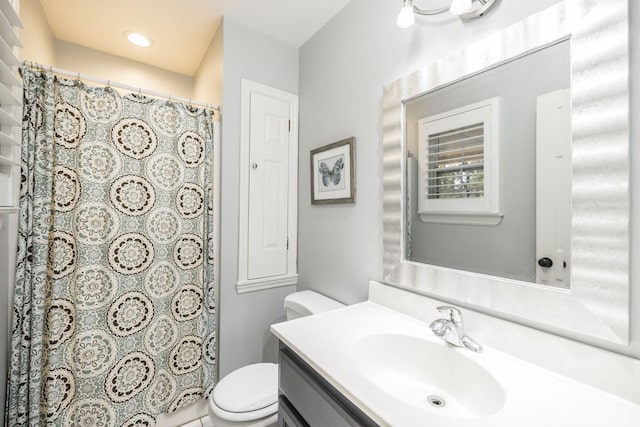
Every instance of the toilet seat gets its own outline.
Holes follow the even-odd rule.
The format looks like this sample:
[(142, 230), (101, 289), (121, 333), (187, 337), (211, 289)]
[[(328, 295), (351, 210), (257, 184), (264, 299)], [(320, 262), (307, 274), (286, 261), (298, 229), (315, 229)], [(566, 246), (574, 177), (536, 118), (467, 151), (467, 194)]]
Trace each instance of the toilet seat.
[(216, 405), (212, 397), (210, 397), (209, 404), (211, 411), (218, 417), (226, 421), (233, 422), (242, 422), (251, 421), (267, 417), (278, 412), (278, 402), (256, 411), (240, 413), (229, 412), (224, 410)]
[(209, 399), (209, 403), (212, 411), (215, 415), (225, 420), (238, 422), (254, 420), (265, 417), (277, 412), (278, 406), (277, 402), (278, 396), (278, 365), (273, 363), (259, 363), (242, 367), (223, 378), (216, 386)]

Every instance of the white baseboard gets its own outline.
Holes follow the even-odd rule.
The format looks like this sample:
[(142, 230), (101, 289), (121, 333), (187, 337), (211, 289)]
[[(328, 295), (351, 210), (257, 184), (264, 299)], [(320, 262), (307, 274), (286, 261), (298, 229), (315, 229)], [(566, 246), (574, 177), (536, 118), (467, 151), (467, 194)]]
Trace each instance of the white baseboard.
[(156, 427), (179, 427), (190, 422), (197, 420), (208, 415), (207, 404), (207, 400), (201, 398), (200, 400), (186, 407), (171, 413), (165, 414), (161, 414), (156, 421)]

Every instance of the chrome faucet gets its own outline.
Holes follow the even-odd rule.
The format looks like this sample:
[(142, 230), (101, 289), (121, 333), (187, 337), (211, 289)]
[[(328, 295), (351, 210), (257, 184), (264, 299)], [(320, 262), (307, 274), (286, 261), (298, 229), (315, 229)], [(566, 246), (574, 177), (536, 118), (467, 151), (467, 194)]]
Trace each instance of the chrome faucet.
[(429, 327), (433, 331), (435, 335), (441, 338), (452, 345), (465, 348), (475, 352), (482, 352), (482, 346), (478, 343), (466, 335), (465, 335), (463, 326), (462, 315), (459, 309), (449, 306), (441, 306), (436, 309), (440, 312), (448, 312), (449, 318), (447, 319), (443, 318), (437, 319), (431, 323)]

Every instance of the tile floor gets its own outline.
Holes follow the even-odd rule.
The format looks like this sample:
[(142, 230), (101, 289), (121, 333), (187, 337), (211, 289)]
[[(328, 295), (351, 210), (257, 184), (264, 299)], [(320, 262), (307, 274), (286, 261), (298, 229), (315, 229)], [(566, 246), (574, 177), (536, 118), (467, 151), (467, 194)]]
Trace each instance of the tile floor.
[(211, 422), (207, 416), (201, 418), (182, 425), (182, 426), (179, 427), (214, 427), (212, 422)]

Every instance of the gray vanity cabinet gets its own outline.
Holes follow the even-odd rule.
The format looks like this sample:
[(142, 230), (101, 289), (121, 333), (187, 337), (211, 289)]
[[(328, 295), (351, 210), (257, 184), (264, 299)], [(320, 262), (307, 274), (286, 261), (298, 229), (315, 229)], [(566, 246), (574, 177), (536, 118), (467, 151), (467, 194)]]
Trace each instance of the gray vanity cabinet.
[(289, 348), (281, 343), (279, 361), (279, 404), (278, 427), (316, 427), (379, 426), (341, 394), (320, 375)]

